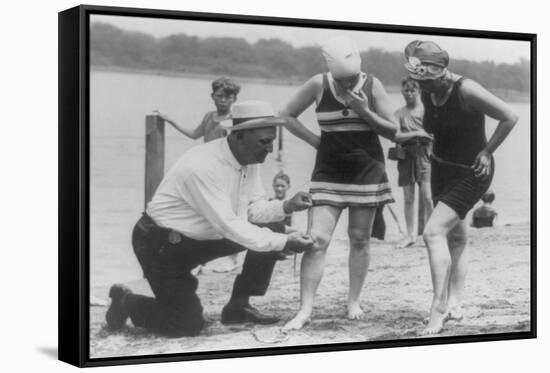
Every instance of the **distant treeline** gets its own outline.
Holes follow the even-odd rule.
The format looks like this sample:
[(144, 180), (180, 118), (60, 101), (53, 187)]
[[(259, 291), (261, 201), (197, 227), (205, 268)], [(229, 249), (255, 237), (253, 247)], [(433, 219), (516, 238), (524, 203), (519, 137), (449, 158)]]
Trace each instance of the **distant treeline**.
[[(313, 46), (309, 47), (295, 48), (290, 44), (278, 39), (263, 39), (251, 44), (242, 38), (220, 37), (202, 38), (178, 34), (157, 38), (145, 33), (125, 31), (105, 23), (93, 23), (91, 27), (91, 65), (108, 66), (148, 70), (215, 74), (233, 76), (272, 79), (288, 82), (302, 81), (318, 73), (326, 71), (326, 66), (318, 47)], [(523, 59), (513, 64), (487, 62), (476, 62), (460, 59), (452, 59), (450, 69), (457, 73), (475, 79), (488, 88), (506, 92), (511, 91), (528, 92), (530, 88), (530, 64), (528, 60)], [(372, 73), (387, 85), (399, 85), (405, 74), (403, 56), (401, 52), (391, 52), (374, 48), (362, 53), (364, 70)]]

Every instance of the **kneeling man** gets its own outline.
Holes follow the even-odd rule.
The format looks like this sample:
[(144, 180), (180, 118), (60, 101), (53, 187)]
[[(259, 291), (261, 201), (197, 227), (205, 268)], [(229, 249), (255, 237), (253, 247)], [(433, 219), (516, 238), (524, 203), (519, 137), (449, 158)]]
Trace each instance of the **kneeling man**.
[(265, 295), (275, 263), (281, 255), (299, 252), (310, 248), (313, 242), (309, 236), (296, 232), (287, 234), (272, 231), (267, 223), (282, 221), (288, 214), (309, 208), (312, 202), (309, 194), (302, 192), (285, 201), (267, 199), (262, 185), (259, 166), (273, 149), (273, 142), (276, 137), (276, 126), (284, 124), (286, 120), (276, 117), (270, 103), (250, 101), (234, 105), (232, 111), (233, 126), (228, 137), (194, 147), (186, 152), (165, 176), (143, 215), (135, 225), (132, 236), (132, 246), (154, 294), (154, 298), (132, 293), (125, 285), (114, 284), (110, 290), (111, 304), (105, 317), (110, 330), (122, 329), (129, 317), (135, 326), (146, 328), (166, 336), (177, 337), (198, 335), (204, 326), (203, 309), (196, 292), (199, 280), (191, 274), (192, 269), (214, 259), (247, 250), (241, 273), (236, 277), (229, 303), (223, 308), (221, 321), (225, 324), (250, 322), (264, 324), (275, 323), (280, 319), (262, 313), (250, 305), (249, 296)]

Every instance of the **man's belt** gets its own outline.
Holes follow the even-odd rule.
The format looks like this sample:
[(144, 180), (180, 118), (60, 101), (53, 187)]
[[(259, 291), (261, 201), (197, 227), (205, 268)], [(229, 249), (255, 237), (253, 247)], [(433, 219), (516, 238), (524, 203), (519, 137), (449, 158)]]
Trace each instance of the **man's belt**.
[(137, 225), (143, 232), (152, 234), (155, 239), (172, 244), (176, 244), (180, 243), (183, 239), (183, 235), (180, 233), (172, 229), (159, 226), (149, 215), (144, 212), (142, 218), (138, 221)]

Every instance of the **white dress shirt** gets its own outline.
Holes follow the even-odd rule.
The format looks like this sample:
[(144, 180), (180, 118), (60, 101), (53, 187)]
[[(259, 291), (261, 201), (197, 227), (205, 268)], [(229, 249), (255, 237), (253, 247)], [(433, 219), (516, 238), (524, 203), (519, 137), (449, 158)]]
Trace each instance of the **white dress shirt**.
[(283, 209), (283, 201), (278, 200), (268, 201), (261, 181), (259, 164), (243, 166), (236, 159), (230, 149), (227, 138), (222, 138), (195, 147), (186, 152), (166, 174), (147, 207), (146, 212), (159, 226), (170, 228), (196, 240), (210, 240), (226, 238), (254, 251), (281, 251), (286, 244), (287, 238), (285, 234), (275, 233), (267, 228), (261, 228), (250, 223), (265, 223), (281, 221), (287, 216)]

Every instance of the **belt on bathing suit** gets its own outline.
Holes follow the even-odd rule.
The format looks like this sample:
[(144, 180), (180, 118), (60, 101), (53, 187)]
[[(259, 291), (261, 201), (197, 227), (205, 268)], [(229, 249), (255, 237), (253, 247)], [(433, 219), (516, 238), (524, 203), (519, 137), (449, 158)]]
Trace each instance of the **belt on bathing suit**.
[(466, 170), (472, 170), (471, 166), (466, 165), (445, 160), (439, 157), (432, 153), (431, 155), (431, 159), (432, 159), (438, 163), (448, 166), (449, 166)]

